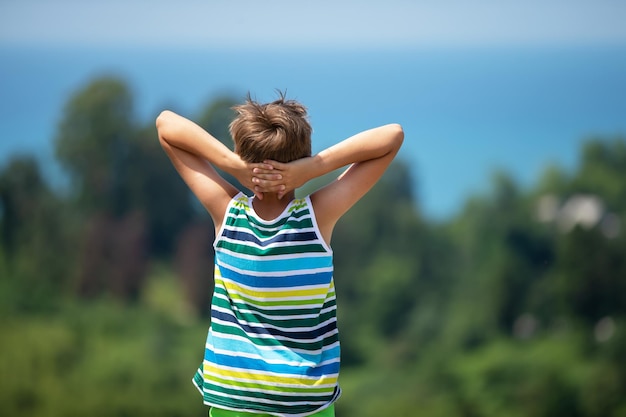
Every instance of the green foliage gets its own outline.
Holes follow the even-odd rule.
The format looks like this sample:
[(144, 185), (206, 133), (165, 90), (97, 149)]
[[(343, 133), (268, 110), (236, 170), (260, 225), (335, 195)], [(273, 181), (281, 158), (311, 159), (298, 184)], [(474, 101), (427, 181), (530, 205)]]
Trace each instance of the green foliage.
[(581, 157), (580, 170), (575, 176), (572, 186), (578, 192), (589, 192), (599, 195), (610, 208), (615, 210), (619, 209), (623, 210), (626, 202), (626, 187), (624, 187), (623, 179), (626, 174), (626, 141), (622, 138), (616, 138), (612, 140), (603, 140), (596, 138), (588, 141), (584, 146)]
[(144, 215), (149, 237), (149, 250), (156, 256), (166, 256), (172, 252), (174, 241), (171, 237), (178, 235), (194, 215), (191, 196), (187, 187), (177, 174), (159, 143), (154, 125), (149, 126), (138, 129), (133, 136), (128, 139), (131, 150), (127, 162), (127, 175), (125, 181), (128, 197), (129, 207), (140, 212)]
[(204, 414), (201, 397), (191, 383), (191, 378), (202, 359), (206, 324), (191, 322), (182, 312), (163, 308), (164, 304), (180, 294), (170, 277), (156, 277), (149, 286), (150, 297), (138, 307), (129, 307), (107, 300), (86, 304), (78, 302), (68, 303), (53, 316), (31, 316), (5, 317), (0, 323), (1, 333), (11, 336), (0, 339), (0, 369), (5, 378), (0, 379), (0, 414), (15, 416), (112, 416), (137, 415), (176, 416)]
[(0, 172), (0, 204), (2, 216), (0, 218), (0, 287), (0, 310), (4, 312), (15, 311), (48, 310), (54, 305), (71, 284), (68, 275), (70, 268), (66, 259), (70, 253), (70, 244), (72, 232), (64, 212), (65, 205), (58, 197), (54, 195), (43, 180), (36, 159), (26, 156), (15, 156)]

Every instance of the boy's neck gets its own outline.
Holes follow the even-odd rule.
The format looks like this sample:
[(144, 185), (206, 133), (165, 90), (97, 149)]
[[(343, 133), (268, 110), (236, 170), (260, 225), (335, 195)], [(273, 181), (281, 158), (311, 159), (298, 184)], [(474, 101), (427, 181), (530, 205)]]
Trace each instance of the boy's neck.
[(263, 193), (263, 199), (254, 198), (252, 203), (255, 211), (260, 217), (266, 220), (272, 220), (281, 214), (285, 208), (295, 197), (295, 192), (293, 191), (285, 195), (279, 200), (276, 193)]

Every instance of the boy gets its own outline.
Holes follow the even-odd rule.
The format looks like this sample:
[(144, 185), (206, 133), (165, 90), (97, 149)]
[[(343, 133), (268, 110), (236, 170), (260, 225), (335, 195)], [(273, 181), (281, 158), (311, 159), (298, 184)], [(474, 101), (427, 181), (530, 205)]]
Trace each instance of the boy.
[[(334, 417), (334, 403), (340, 394), (338, 380), (340, 351), (337, 326), (331, 243), (333, 229), (338, 219), (375, 184), (398, 152), (404, 137), (401, 126), (392, 124), (361, 132), (311, 157), (311, 129), (304, 106), (281, 95), (278, 100), (263, 105), (248, 98), (245, 104), (234, 107), (238, 114), (229, 127), (235, 146), (234, 153), (196, 124), (169, 111), (160, 114), (156, 122), (160, 142), (180, 175), (210, 214), (215, 226), (215, 288), (212, 301), (211, 326), (207, 337), (204, 360), (193, 381), (210, 407), (209, 415), (213, 417), (308, 416)], [(295, 189), (310, 180), (347, 165), (351, 166), (332, 183), (301, 199), (295, 199)], [(214, 166), (230, 174), (253, 192), (254, 196), (248, 197), (220, 176)]]

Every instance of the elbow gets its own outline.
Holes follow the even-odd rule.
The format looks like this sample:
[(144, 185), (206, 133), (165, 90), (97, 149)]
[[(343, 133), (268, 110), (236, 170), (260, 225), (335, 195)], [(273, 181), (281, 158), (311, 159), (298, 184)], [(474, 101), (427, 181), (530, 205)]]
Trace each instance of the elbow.
[(167, 139), (165, 138), (171, 135), (167, 132), (170, 132), (173, 124), (172, 122), (175, 115), (174, 113), (168, 110), (165, 110), (160, 113), (156, 119), (155, 123), (158, 135), (159, 140), (161, 143)]
[(165, 110), (160, 113), (156, 119), (156, 122), (155, 122), (157, 130), (159, 131), (163, 130), (168, 123), (171, 119), (173, 114), (170, 110)]
[(389, 130), (389, 135), (392, 149), (395, 151), (399, 150), (404, 140), (404, 132), (402, 126), (399, 124), (395, 123), (387, 126)]

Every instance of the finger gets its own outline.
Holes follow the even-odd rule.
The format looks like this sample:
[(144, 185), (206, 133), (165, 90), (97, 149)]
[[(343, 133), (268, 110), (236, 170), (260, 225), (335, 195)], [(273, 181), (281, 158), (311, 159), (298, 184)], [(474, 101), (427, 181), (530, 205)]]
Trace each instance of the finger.
[(264, 162), (260, 163), (252, 164), (251, 166), (253, 170), (266, 171), (271, 171), (275, 169), (274, 165), (273, 165), (269, 163)]
[(261, 175), (279, 175), (277, 172), (277, 170), (271, 169), (265, 169), (257, 167), (252, 169), (252, 173), (256, 175), (258, 174)]
[(285, 186), (284, 182), (280, 179), (269, 179), (271, 180), (255, 177), (254, 176), (251, 180), (252, 184), (254, 184), (259, 187), (264, 188), (268, 188), (273, 187), (275, 188), (279, 186)]
[(271, 160), (264, 160), (263, 163), (265, 164), (273, 167), (273, 169), (284, 170), (285, 166), (286, 165), (282, 163), (277, 161)]
[(259, 173), (255, 173), (253, 177), (261, 180), (272, 181), (282, 180), (283, 177), (282, 174), (275, 173), (267, 174)]

